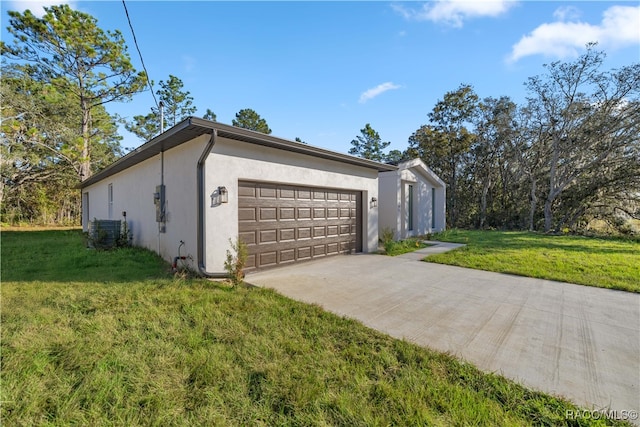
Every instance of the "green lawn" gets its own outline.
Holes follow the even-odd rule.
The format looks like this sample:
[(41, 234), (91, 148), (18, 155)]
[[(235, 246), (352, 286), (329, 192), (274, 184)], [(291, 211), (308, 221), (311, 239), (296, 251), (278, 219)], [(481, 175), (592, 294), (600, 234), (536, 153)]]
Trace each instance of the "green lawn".
[(524, 232), (475, 231), (453, 229), (434, 235), (434, 240), (463, 243), (468, 246), (450, 252), (429, 256), (426, 261), (499, 272), (634, 292), (640, 292), (640, 241), (636, 240), (561, 235), (557, 236)]
[(430, 246), (421, 239), (412, 238), (403, 240), (386, 242), (384, 245), (384, 254), (391, 256), (395, 256), (416, 251), (417, 250)]
[(168, 266), (151, 253), (134, 248), (101, 253), (85, 249), (79, 231), (2, 232), (2, 334), (1, 349), (2, 375), (0, 424), (9, 426), (58, 425), (288, 425), (292, 426), (331, 425), (355, 426), (398, 425), (486, 426), (548, 425), (625, 425), (611, 420), (567, 419), (566, 412), (578, 409), (568, 402), (526, 389), (502, 377), (484, 373), (451, 357), (373, 331), (354, 321), (331, 314), (316, 306), (295, 302), (266, 289), (236, 288), (203, 280), (176, 280), (167, 276)]

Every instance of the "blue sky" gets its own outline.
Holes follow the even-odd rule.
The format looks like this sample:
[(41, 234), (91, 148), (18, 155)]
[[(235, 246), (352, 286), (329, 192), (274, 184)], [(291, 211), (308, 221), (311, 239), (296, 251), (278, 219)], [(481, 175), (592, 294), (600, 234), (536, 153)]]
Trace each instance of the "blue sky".
[[(347, 153), (351, 142), (368, 122), (393, 149), (405, 150), (409, 136), (428, 120), (427, 115), (446, 92), (455, 90), (461, 84), (471, 84), (480, 97), (509, 95), (515, 102), (522, 102), (526, 95), (524, 84), (529, 77), (544, 73), (543, 64), (558, 60), (571, 60), (584, 51), (585, 43), (596, 40), (607, 55), (604, 69), (616, 68), (640, 61), (640, 6), (637, 1), (442, 1), (420, 2), (357, 1), (353, 2), (331, 1), (311, 2), (127, 1), (127, 7), (146, 67), (155, 84), (174, 75), (184, 81), (184, 89), (190, 92), (201, 117), (209, 107), (217, 114), (218, 121), (230, 124), (237, 111), (250, 107), (267, 120), (275, 136), (292, 140), (298, 136), (309, 144)], [(93, 15), (103, 30), (121, 30), (127, 42), (134, 67), (142, 67), (121, 1), (68, 2), (74, 8)], [(149, 91), (137, 94), (131, 102), (107, 105), (108, 111), (127, 117), (148, 113), (155, 102)], [(2, 1), (2, 39), (8, 42), (6, 10), (29, 10), (42, 14), (42, 5), (59, 3), (38, 1)], [(122, 129), (124, 147), (136, 147), (143, 142)]]

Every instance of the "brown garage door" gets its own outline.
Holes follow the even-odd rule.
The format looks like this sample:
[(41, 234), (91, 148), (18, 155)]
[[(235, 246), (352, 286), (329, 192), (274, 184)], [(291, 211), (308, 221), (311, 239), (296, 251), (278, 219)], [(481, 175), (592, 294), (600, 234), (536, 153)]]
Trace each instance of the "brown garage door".
[(249, 182), (239, 181), (239, 236), (248, 246), (247, 270), (258, 268), (270, 267), (342, 253), (358, 252), (362, 250), (361, 225), (361, 192), (312, 187), (295, 186), (280, 184)]

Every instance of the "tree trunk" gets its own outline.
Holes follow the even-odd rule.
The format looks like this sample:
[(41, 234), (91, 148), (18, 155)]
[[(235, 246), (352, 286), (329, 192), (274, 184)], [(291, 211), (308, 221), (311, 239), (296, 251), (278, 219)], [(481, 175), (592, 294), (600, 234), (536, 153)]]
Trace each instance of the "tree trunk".
[(536, 195), (537, 187), (537, 181), (535, 178), (531, 178), (530, 204), (529, 223), (529, 228), (528, 226), (529, 231), (534, 231), (534, 223), (535, 213), (537, 206), (537, 202), (538, 200)]
[(487, 195), (491, 184), (491, 179), (488, 179), (483, 182), (483, 186), (481, 196), (480, 222), (479, 227), (481, 229), (485, 227), (486, 217)]
[(547, 198), (545, 202), (544, 211), (545, 224), (544, 229), (545, 233), (550, 231), (553, 224), (553, 220), (552, 205), (553, 199)]
[(91, 113), (89, 105), (85, 99), (81, 99), (82, 117), (82, 144), (80, 168), (80, 180), (86, 180), (91, 176), (90, 147), (90, 131)]

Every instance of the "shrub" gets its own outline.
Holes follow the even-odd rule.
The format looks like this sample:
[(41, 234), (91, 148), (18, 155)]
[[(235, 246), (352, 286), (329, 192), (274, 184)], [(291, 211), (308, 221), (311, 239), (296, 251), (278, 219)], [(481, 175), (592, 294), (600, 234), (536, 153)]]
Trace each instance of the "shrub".
[(393, 241), (395, 236), (395, 233), (392, 228), (388, 227), (386, 227), (381, 230), (379, 241), (383, 244), (386, 250), (386, 247), (388, 243)]
[(244, 267), (245, 267), (248, 254), (247, 245), (241, 239), (237, 238), (235, 244), (230, 238), (229, 241), (231, 249), (226, 251), (226, 260), (224, 264), (224, 267), (228, 274), (232, 284), (234, 287), (243, 283), (244, 273)]

